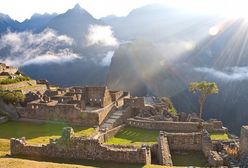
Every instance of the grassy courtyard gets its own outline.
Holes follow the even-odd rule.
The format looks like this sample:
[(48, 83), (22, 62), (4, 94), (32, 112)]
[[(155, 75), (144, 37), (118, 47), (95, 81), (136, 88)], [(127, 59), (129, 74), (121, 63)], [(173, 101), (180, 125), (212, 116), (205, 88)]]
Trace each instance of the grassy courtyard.
[(173, 165), (176, 166), (192, 166), (203, 167), (207, 167), (208, 165), (207, 161), (204, 156), (202, 152), (195, 152), (191, 151), (193, 152), (186, 152), (182, 153), (174, 152), (171, 153), (172, 157)]
[(118, 144), (129, 145), (127, 144), (136, 145), (149, 144), (153, 144), (157, 142), (157, 138), (159, 134), (159, 131), (156, 131), (144, 129), (131, 127), (127, 127), (117, 133), (113, 138), (110, 139), (105, 143), (110, 144)]
[[(56, 138), (60, 137), (63, 127), (69, 126), (67, 124), (59, 123), (53, 123), (37, 124), (26, 122), (19, 122), (11, 121), (0, 125), (0, 156), (3, 156), (9, 153), (9, 139), (14, 137), (18, 138), (22, 137), (26, 137), (27, 142), (31, 144), (41, 144), (48, 143), (50, 138)], [(76, 136), (89, 136), (93, 134), (95, 130), (92, 128), (87, 128), (83, 127), (73, 126), (74, 130)]]

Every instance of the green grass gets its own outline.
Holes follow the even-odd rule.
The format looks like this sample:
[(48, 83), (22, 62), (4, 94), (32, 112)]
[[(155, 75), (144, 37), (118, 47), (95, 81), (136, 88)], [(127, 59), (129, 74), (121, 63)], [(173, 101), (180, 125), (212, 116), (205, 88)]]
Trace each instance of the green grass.
[(40, 85), (38, 84), (36, 85), (30, 85), (22, 87), (12, 89), (15, 90), (23, 90), (37, 87)]
[(227, 134), (225, 133), (210, 133), (210, 136), (211, 140), (228, 140), (229, 139)]
[[(42, 144), (49, 143), (49, 139), (52, 138), (56, 138), (60, 137), (63, 127), (69, 126), (67, 124), (59, 123), (54, 123), (38, 124), (26, 122), (20, 122), (12, 121), (0, 125), (0, 156), (6, 155), (9, 151), (9, 139), (14, 137), (16, 138), (25, 137), (28, 143), (33, 144)], [(88, 136), (92, 135), (95, 131), (95, 129), (93, 128), (87, 128), (83, 127), (73, 126), (74, 130), (76, 136)]]
[(8, 84), (19, 83), (17, 82), (27, 81), (31, 80), (31, 78), (24, 76), (17, 76), (16, 78), (12, 79), (9, 78), (3, 79), (0, 81), (0, 84), (4, 85)]
[(207, 161), (204, 156), (202, 152), (196, 152), (193, 151), (189, 152), (182, 153), (172, 152), (171, 154), (172, 156), (173, 166), (192, 166), (203, 167), (207, 167), (208, 165)]
[[(122, 168), (142, 168), (143, 166), (144, 165), (136, 164), (129, 164), (108, 162), (89, 160), (85, 160), (78, 162), (69, 161), (65, 160), (47, 161), (43, 160), (28, 160), (24, 158), (0, 158), (0, 167), (3, 168), (94, 168), (92, 167), (101, 168), (117, 168), (115, 167)], [(146, 166), (143, 168), (154, 168), (152, 167), (146, 167)]]
[(113, 138), (110, 139), (105, 143), (110, 144), (116, 144), (129, 145), (127, 144), (136, 145), (149, 144), (153, 144), (157, 142), (157, 138), (159, 134), (159, 131), (156, 131), (144, 129), (131, 127), (127, 127), (117, 133)]
[(8, 78), (8, 76), (0, 76), (0, 81), (4, 80)]
[[(60, 137), (63, 127), (68, 126), (67, 124), (59, 124), (51, 123), (41, 124), (37, 124), (26, 122), (15, 122), (11, 121), (0, 125), (0, 166), (14, 168), (18, 167), (23, 168), (30, 166), (32, 163), (32, 166), (37, 168), (39, 167), (43, 168), (51, 167), (55, 168), (66, 167), (72, 167), (82, 167), (78, 165), (94, 167), (105, 168), (110, 168), (114, 167), (123, 168), (142, 168), (144, 165), (136, 164), (127, 164), (108, 162), (95, 161), (91, 160), (74, 161), (62, 159), (48, 160), (50, 159), (44, 160), (36, 160), (40, 162), (26, 160), (25, 158), (20, 159), (16, 160), (12, 158), (4, 157), (5, 155), (9, 153), (9, 139), (13, 137), (21, 137), (25, 136), (28, 143), (34, 144), (47, 143), (49, 140), (49, 138), (55, 138)], [(89, 136), (91, 135), (96, 131), (92, 128), (79, 127), (77, 126), (75, 127), (73, 126), (76, 136)], [(67, 163), (67, 165), (63, 164), (52, 164), (55, 163)], [(32, 158), (28, 158), (31, 159), (36, 159)], [(24, 165), (22, 166), (19, 165)]]

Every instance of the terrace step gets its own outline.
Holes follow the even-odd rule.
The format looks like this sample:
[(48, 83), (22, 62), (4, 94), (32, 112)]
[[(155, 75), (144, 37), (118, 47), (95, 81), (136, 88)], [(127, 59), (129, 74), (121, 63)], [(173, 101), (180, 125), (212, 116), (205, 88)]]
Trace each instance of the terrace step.
[(119, 118), (122, 118), (120, 117), (124, 114), (125, 110), (126, 109), (119, 109), (116, 111), (105, 121), (104, 122), (100, 127), (100, 130), (108, 130), (113, 128), (115, 123), (116, 123)]
[(121, 115), (113, 115), (109, 118), (113, 119), (117, 119), (120, 118)]

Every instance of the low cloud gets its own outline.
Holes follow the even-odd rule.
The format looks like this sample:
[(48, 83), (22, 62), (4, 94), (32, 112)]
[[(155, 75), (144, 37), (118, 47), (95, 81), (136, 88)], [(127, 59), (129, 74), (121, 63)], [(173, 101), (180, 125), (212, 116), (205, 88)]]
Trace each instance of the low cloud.
[(104, 58), (101, 60), (101, 65), (104, 66), (109, 66), (111, 64), (111, 60), (114, 54), (114, 51), (108, 51)]
[(201, 68), (196, 68), (193, 70), (204, 73), (223, 80), (231, 81), (235, 81), (240, 80), (238, 81), (244, 80), (248, 80), (248, 68), (247, 66), (245, 67), (230, 67), (226, 68), (222, 71), (211, 68), (205, 68), (207, 67)]
[(111, 26), (94, 25), (90, 25), (88, 31), (87, 35), (86, 36), (86, 40), (87, 46), (97, 45), (106, 46), (118, 46), (119, 43), (117, 39), (114, 37), (113, 32), (111, 28)]
[(0, 38), (0, 62), (4, 62), (10, 65), (17, 66), (22, 66), (32, 64), (57, 63), (62, 63), (74, 60), (79, 58), (79, 56), (73, 52), (70, 48), (71, 48), (73, 44), (73, 40), (67, 36), (63, 35), (58, 35), (54, 30), (50, 29), (45, 29), (44, 31), (38, 34), (35, 34), (31, 32), (9, 32), (4, 35)]
[(192, 41), (175, 40), (174, 42), (170, 41), (165, 43), (161, 43), (157, 44), (157, 46), (161, 53), (165, 56), (167, 60), (173, 61), (177, 61), (178, 58), (181, 58), (182, 54), (184, 54), (186, 52), (193, 50), (196, 46), (196, 42)]

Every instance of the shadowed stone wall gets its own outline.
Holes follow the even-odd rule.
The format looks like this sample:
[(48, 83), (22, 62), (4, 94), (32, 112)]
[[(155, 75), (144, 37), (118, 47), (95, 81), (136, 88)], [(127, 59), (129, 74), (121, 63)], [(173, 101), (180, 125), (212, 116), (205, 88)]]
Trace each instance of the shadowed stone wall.
[(98, 109), (94, 111), (83, 111), (74, 104), (63, 104), (57, 103), (59, 104), (40, 103), (28, 103), (26, 108), (19, 107), (18, 106), (17, 111), (21, 118), (33, 119), (42, 120), (63, 121), (70, 123), (77, 124), (85, 126), (99, 126), (102, 122), (108, 113), (114, 108), (114, 107), (113, 103), (103, 108)]
[(162, 132), (160, 132), (160, 134), (158, 138), (158, 151), (157, 149), (158, 155), (157, 153), (159, 164), (162, 165), (169, 166), (173, 166), (172, 160), (171, 157), (169, 145), (167, 137), (167, 135)]
[(133, 97), (131, 98), (125, 98), (124, 101), (124, 106), (127, 107), (135, 108), (139, 109), (143, 109), (145, 107), (144, 98), (145, 97)]
[(244, 154), (242, 153), (248, 154), (248, 125), (244, 126), (242, 126), (241, 131), (240, 141), (240, 145), (241, 153)]

